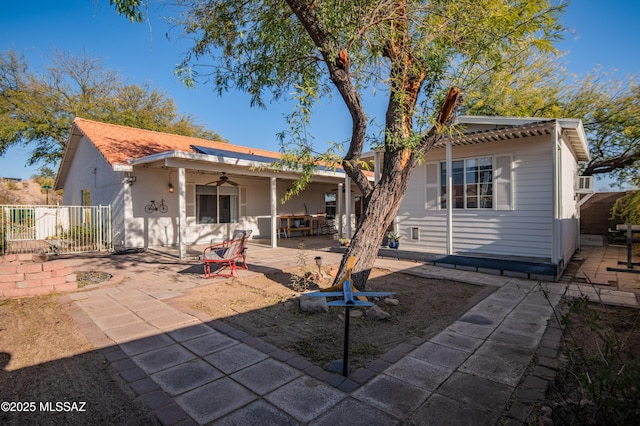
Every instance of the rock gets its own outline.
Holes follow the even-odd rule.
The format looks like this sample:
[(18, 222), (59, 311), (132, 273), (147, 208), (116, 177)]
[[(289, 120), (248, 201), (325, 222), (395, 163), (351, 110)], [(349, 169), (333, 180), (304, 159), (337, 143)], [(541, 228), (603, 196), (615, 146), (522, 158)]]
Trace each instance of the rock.
[(386, 298), (382, 301), (385, 305), (394, 306), (398, 306), (399, 304), (399, 300), (394, 298)]
[(379, 320), (388, 319), (391, 315), (380, 308), (378, 306), (374, 305), (366, 311), (366, 316), (368, 319), (375, 320)]
[[(363, 312), (360, 310), (354, 309), (352, 309), (348, 312), (350, 312), (350, 318), (358, 318), (363, 316)], [(338, 316), (341, 322), (345, 320), (345, 315), (342, 313), (341, 312)]]
[(328, 306), (326, 301), (326, 297), (312, 297), (301, 294), (300, 299), (300, 306), (301, 310), (305, 312), (316, 313), (325, 313), (329, 311)]

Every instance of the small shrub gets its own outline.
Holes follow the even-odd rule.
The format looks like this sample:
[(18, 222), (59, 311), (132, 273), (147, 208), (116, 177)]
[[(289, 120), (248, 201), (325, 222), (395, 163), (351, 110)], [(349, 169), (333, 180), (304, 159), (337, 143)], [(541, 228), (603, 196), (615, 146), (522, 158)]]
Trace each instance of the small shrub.
[(291, 286), (295, 292), (303, 292), (307, 291), (312, 283), (312, 274), (307, 271), (306, 272), (307, 256), (305, 252), (305, 248), (304, 243), (300, 243), (298, 247), (298, 251), (296, 255), (297, 259), (296, 263), (301, 274), (291, 274), (290, 280)]
[(640, 311), (600, 305), (592, 303), (586, 296), (566, 302), (567, 312), (560, 316), (560, 322), (565, 327), (564, 340), (566, 363), (558, 375), (553, 396), (553, 412), (555, 424), (580, 424), (584, 425), (607, 424), (623, 425), (636, 423), (640, 415), (640, 362), (638, 355), (640, 342), (636, 338), (640, 324)]
[(95, 243), (97, 239), (96, 237), (97, 233), (95, 227), (86, 224), (82, 225), (75, 226), (66, 231), (61, 234), (62, 238), (72, 241), (77, 244), (91, 244)]
[(613, 206), (611, 212), (611, 219), (623, 223), (640, 224), (640, 190), (635, 191), (631, 191), (616, 201)]

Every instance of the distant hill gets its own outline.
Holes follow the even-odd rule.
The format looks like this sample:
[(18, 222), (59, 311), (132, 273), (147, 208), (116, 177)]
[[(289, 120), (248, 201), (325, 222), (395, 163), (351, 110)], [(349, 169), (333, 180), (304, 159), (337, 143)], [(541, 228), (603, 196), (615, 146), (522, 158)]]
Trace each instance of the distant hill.
[[(47, 204), (47, 192), (41, 188), (41, 184), (34, 179), (22, 181), (18, 181), (0, 178), (0, 204), (14, 204), (27, 205), (32, 204), (39, 205), (43, 205)], [(62, 202), (62, 196), (51, 189), (48, 192), (48, 205), (54, 205)]]

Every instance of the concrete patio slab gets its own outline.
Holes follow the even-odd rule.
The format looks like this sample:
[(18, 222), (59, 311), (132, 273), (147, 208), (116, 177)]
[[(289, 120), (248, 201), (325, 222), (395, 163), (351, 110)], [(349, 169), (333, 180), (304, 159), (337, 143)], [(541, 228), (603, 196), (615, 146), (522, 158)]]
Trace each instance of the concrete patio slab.
[[(108, 316), (97, 316), (93, 313), (88, 314), (92, 319), (100, 328), (105, 329), (111, 329), (124, 326), (138, 324), (144, 324), (143, 320), (134, 314), (129, 311), (127, 313), (119, 314)], [(109, 311), (112, 309), (101, 309), (102, 312)]]
[(213, 331), (215, 332), (183, 342), (183, 345), (199, 356), (205, 356), (225, 348), (238, 344), (238, 341), (223, 334)]
[(195, 325), (201, 323), (198, 319), (190, 315), (175, 311), (177, 312), (167, 312), (168, 315), (163, 316), (153, 319), (146, 321), (150, 324), (156, 327), (161, 330), (166, 331), (170, 331), (182, 328), (189, 325)]
[(406, 414), (415, 411), (431, 394), (431, 392), (406, 383), (396, 378), (384, 374), (378, 376), (363, 386), (352, 394), (353, 397), (367, 404), (375, 407), (399, 419), (405, 418)]
[(294, 419), (272, 405), (261, 399), (253, 402), (247, 406), (228, 415), (216, 422), (216, 426), (260, 426), (267, 425), (290, 426), (298, 426), (299, 422)]
[(349, 426), (391, 426), (399, 423), (397, 419), (362, 402), (353, 398), (345, 398), (329, 411), (310, 423), (311, 426), (332, 426), (344, 424), (347, 418)]
[(154, 335), (147, 337), (120, 344), (120, 348), (129, 356), (132, 356), (147, 352), (171, 345), (175, 343), (172, 339), (165, 334), (154, 334)]
[(255, 400), (257, 396), (242, 386), (227, 377), (224, 377), (220, 379), (199, 387), (182, 395), (175, 398), (177, 403), (199, 424), (206, 424), (215, 420)]
[(204, 324), (198, 323), (200, 324), (191, 325), (184, 327), (168, 332), (169, 336), (171, 336), (175, 341), (181, 342), (216, 332), (212, 328)]
[(285, 364), (268, 357), (267, 359), (236, 372), (230, 375), (230, 377), (259, 395), (264, 395), (290, 382), (301, 375), (300, 371)]
[(385, 374), (391, 376), (425, 390), (432, 391), (437, 388), (453, 373), (454, 369), (434, 364), (409, 356), (395, 363), (384, 371)]
[(223, 377), (221, 372), (202, 360), (196, 358), (195, 360), (180, 364), (151, 375), (151, 378), (167, 393), (172, 396), (178, 395), (206, 384)]
[(139, 322), (119, 327), (107, 329), (103, 329), (104, 333), (115, 342), (119, 344), (146, 337), (157, 334), (160, 331), (156, 328), (146, 323)]
[(409, 354), (410, 357), (450, 369), (454, 370), (460, 366), (469, 356), (469, 352), (435, 343), (431, 341), (425, 343)]
[(331, 386), (312, 378), (303, 376), (285, 385), (266, 395), (265, 399), (272, 404), (294, 417), (297, 421), (307, 423), (319, 416), (334, 406), (345, 397), (345, 394)]
[(442, 425), (453, 426), (495, 426), (501, 414), (488, 410), (484, 410), (460, 401), (455, 400), (435, 393), (431, 398), (414, 413), (409, 419), (410, 424), (425, 426), (438, 426)]
[(208, 362), (215, 367), (227, 374), (231, 374), (268, 358), (266, 354), (242, 343), (220, 350), (209, 355), (203, 358)]
[(476, 350), (485, 340), (478, 338), (454, 331), (454, 330), (447, 328), (429, 340), (432, 341), (431, 342), (470, 353)]
[(458, 320), (453, 323), (445, 329), (446, 332), (450, 332), (458, 334), (461, 334), (479, 339), (486, 339), (494, 330), (497, 324), (487, 325), (482, 325), (474, 324), (469, 322)]
[(490, 341), (486, 341), (480, 348), (463, 363), (459, 370), (460, 371), (486, 378), (514, 387), (517, 385), (521, 377), (533, 356), (534, 351), (530, 349), (526, 349), (515, 346)]
[(503, 410), (515, 387), (470, 374), (459, 372), (455, 372), (442, 384), (437, 393), (483, 409), (487, 409), (498, 413)]
[(175, 344), (170, 346), (161, 348), (132, 357), (133, 361), (148, 374), (154, 373), (194, 359), (195, 355), (176, 343)]
[(509, 331), (505, 328), (500, 328), (493, 333), (486, 339), (489, 341), (515, 346), (526, 349), (535, 350), (539, 344), (542, 333), (538, 336), (525, 335)]

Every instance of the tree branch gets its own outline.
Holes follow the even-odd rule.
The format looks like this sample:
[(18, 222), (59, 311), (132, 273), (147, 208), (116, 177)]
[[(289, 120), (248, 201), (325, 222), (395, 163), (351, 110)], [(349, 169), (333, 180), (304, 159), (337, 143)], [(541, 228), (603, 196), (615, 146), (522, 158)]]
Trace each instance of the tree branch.
[(341, 95), (352, 117), (352, 129), (351, 140), (348, 151), (343, 160), (343, 166), (346, 172), (355, 182), (365, 197), (372, 189), (367, 179), (358, 163), (364, 147), (367, 122), (360, 96), (352, 82), (349, 67), (348, 51), (339, 47), (327, 28), (323, 25), (314, 12), (313, 3), (308, 4), (303, 0), (285, 0), (298, 18), (320, 52), (326, 64), (331, 79)]

